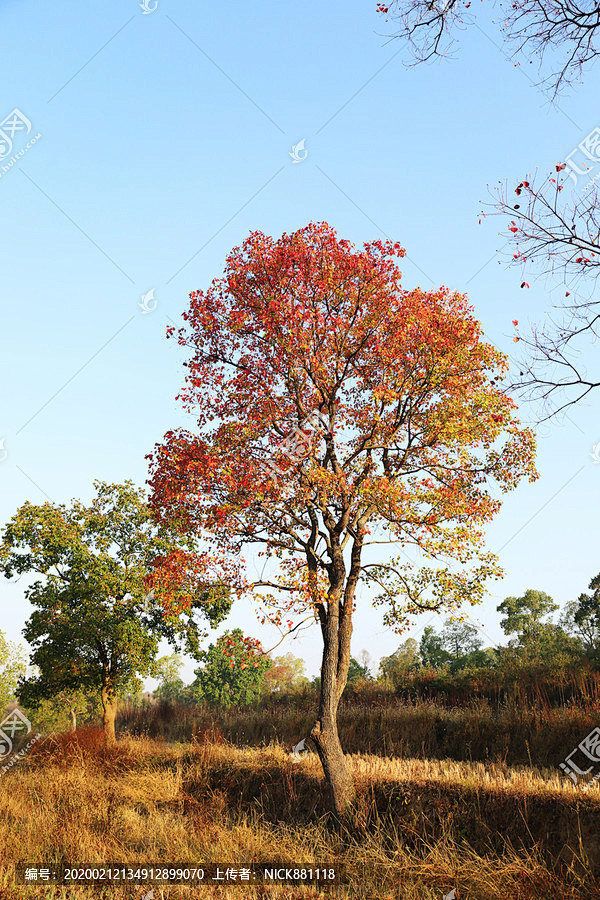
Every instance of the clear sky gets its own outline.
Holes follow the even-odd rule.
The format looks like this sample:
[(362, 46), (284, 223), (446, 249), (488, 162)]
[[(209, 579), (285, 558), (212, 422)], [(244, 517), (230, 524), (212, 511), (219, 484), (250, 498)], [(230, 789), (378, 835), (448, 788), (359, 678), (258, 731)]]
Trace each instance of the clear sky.
[[(374, 0), (281, 2), (191, 4), (175, 0), (149, 0), (146, 15), (136, 0), (89, 3), (0, 0), (4, 73), (0, 120), (17, 110), (32, 124), (14, 132), (12, 156), (41, 134), (0, 177), (2, 276), (0, 347), (3, 374), (0, 433), (7, 456), (0, 464), (0, 522), (4, 523), (24, 501), (91, 499), (93, 479), (145, 481), (145, 456), (168, 429), (186, 420), (174, 398), (183, 380), (182, 351), (165, 337), (165, 327), (185, 310), (188, 294), (221, 273), (226, 253), (255, 228), (275, 236), (323, 219), (356, 244), (386, 235), (405, 245), (404, 286), (430, 288), (441, 284), (468, 293), (489, 340), (512, 355), (512, 319), (536, 322), (551, 299), (549, 282), (528, 278), (531, 289), (520, 290), (520, 274), (497, 261), (506, 236), (504, 219), (477, 220), (489, 186), (501, 179), (519, 180), (536, 167), (546, 173), (598, 124), (596, 75), (552, 106), (535, 85), (535, 66), (516, 67), (507, 59), (491, 17), (465, 33), (455, 58), (416, 68), (405, 67), (406, 48), (388, 39)], [(495, 607), (505, 597), (538, 587), (562, 604), (577, 597), (600, 568), (597, 516), (600, 470), (589, 454), (600, 435), (595, 395), (563, 425), (552, 424), (540, 430), (538, 482), (511, 493), (489, 532), (489, 548), (499, 552), (507, 576), (470, 616), (484, 627), (486, 644), (503, 640)], [(368, 649), (375, 663), (399, 645), (363, 595), (355, 626), (353, 653)], [(29, 614), (22, 583), (0, 584), (0, 627), (15, 641)], [(315, 629), (279, 648), (306, 658), (310, 675), (318, 671), (321, 638)], [(260, 626), (249, 604), (235, 607), (227, 624), (274, 644), (274, 632)], [(304, 138), (301, 162), (294, 163), (289, 151)], [(147, 314), (139, 308), (140, 297), (152, 289)], [(412, 632), (418, 639), (426, 618)]]

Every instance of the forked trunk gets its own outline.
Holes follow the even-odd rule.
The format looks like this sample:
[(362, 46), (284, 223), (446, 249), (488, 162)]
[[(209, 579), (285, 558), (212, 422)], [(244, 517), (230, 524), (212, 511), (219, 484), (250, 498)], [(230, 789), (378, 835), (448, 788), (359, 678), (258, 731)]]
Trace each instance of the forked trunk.
[(338, 734), (337, 719), (338, 704), (346, 683), (350, 653), (351, 621), (351, 606), (341, 605), (333, 592), (329, 598), (328, 607), (319, 611), (324, 642), (321, 675), (321, 688), (318, 719), (310, 734), (316, 745), (330, 792), (332, 812), (338, 823), (347, 819), (355, 797), (355, 789), (349, 765), (344, 755)]

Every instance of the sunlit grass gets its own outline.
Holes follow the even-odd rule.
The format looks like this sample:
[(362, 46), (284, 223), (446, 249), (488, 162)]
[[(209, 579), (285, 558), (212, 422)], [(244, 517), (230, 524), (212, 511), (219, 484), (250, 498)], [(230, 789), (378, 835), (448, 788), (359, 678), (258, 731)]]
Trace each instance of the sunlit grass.
[[(600, 819), (600, 795), (597, 788), (583, 794), (551, 770), (440, 760), (388, 759), (356, 754), (349, 757), (358, 788), (355, 825), (339, 834), (326, 823), (327, 793), (318, 758), (311, 753), (296, 764), (280, 745), (247, 749), (206, 741), (175, 745), (146, 738), (124, 738), (113, 751), (103, 747), (97, 732), (89, 731), (47, 742), (3, 777), (0, 798), (0, 898), (15, 900), (36, 896), (47, 898), (142, 898), (149, 887), (117, 888), (81, 887), (70, 894), (60, 887), (15, 886), (11, 866), (18, 862), (34, 865), (66, 863), (102, 863), (217, 862), (239, 867), (252, 861), (344, 866), (349, 882), (336, 888), (336, 897), (438, 900), (454, 886), (458, 900), (541, 900), (558, 897), (588, 900), (600, 894), (582, 847), (589, 847), (590, 828), (596, 833)], [(314, 900), (327, 893), (311, 887), (218, 886), (214, 887), (154, 886), (155, 900), (195, 897), (243, 898), (275, 897)], [(510, 805), (523, 820), (514, 823), (514, 834), (522, 833), (527, 847), (497, 836), (495, 848), (475, 839), (480, 822)], [(544, 846), (544, 829), (558, 827), (547, 821), (540, 827), (546, 808), (558, 809), (573, 827), (559, 862), (552, 863)]]

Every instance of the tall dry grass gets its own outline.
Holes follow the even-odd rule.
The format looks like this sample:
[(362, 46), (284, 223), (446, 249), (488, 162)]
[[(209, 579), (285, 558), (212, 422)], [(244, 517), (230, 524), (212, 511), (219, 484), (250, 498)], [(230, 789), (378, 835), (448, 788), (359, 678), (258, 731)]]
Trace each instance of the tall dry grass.
[[(350, 758), (359, 793), (355, 824), (337, 833), (326, 823), (327, 795), (318, 760), (310, 755), (296, 765), (280, 746), (241, 749), (206, 737), (181, 746), (143, 737), (126, 737), (115, 748), (107, 748), (95, 729), (43, 741), (3, 778), (0, 796), (0, 900), (116, 898), (143, 897), (149, 887), (121, 888), (80, 887), (69, 895), (63, 888), (14, 885), (13, 864), (105, 863), (224, 862), (233, 865), (277, 859), (284, 864), (342, 865), (349, 882), (336, 888), (335, 896), (404, 900), (438, 900), (454, 886), (458, 900), (556, 900), (591, 900), (598, 896), (600, 789), (581, 794), (551, 771), (451, 761), (389, 760), (361, 754)], [(155, 887), (155, 900), (195, 897), (241, 898), (324, 898), (327, 892), (310, 887), (248, 887), (215, 888)]]
[[(556, 767), (564, 758), (600, 720), (600, 705), (550, 707), (542, 702), (528, 707), (515, 702), (496, 704), (482, 698), (465, 706), (448, 707), (430, 700), (405, 701), (390, 694), (367, 692), (342, 702), (337, 716), (342, 747), (349, 753), (366, 753), (391, 757), (451, 758), (466, 761), (501, 761), (511, 765), (530, 765)], [(290, 747), (309, 733), (315, 719), (316, 696), (305, 694), (270, 699), (253, 708), (251, 713), (246, 709), (212, 710), (207, 707), (158, 703), (145, 708), (123, 707), (116, 722), (122, 732), (184, 742), (192, 740), (195, 735), (220, 733), (226, 740), (238, 746), (266, 746), (274, 740)]]

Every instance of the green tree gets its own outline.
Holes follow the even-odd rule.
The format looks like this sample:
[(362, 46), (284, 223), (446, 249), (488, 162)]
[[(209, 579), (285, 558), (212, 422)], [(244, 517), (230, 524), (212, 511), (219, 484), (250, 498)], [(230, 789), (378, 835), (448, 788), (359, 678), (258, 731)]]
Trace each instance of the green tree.
[(214, 626), (230, 611), (229, 593), (218, 583), (209, 583), (203, 558), (196, 552), (193, 544), (154, 520), (143, 493), (129, 481), (122, 485), (95, 482), (96, 496), (88, 507), (74, 500), (70, 507), (46, 503), (39, 507), (26, 502), (5, 527), (0, 548), (0, 570), (7, 576), (35, 573), (40, 577), (26, 589), (26, 597), (35, 608), (25, 627), (24, 636), (33, 648), (32, 662), (40, 673), (23, 681), (18, 692), (27, 706), (35, 706), (39, 701), (79, 689), (100, 691), (106, 740), (115, 741), (115, 717), (119, 695), (130, 687), (133, 679), (151, 674), (159, 640), (163, 636), (176, 646), (183, 644), (193, 653), (197, 650), (200, 637), (205, 634), (194, 614), (199, 613)]
[(74, 689), (61, 691), (53, 696), (40, 700), (30, 708), (25, 704), (21, 704), (23, 710), (34, 724), (37, 730), (45, 733), (73, 731), (79, 726), (97, 723), (102, 715), (102, 709), (99, 691), (85, 691), (81, 689)]
[(589, 594), (581, 593), (577, 601), (572, 601), (567, 605), (561, 618), (561, 623), (567, 632), (581, 639), (585, 651), (596, 657), (600, 651), (600, 573), (589, 582)]
[(200, 652), (197, 657), (203, 665), (195, 671), (196, 679), (192, 686), (192, 692), (199, 699), (205, 701), (214, 707), (228, 708), (234, 705), (247, 706), (259, 699), (264, 690), (265, 673), (270, 669), (273, 663), (263, 652), (259, 642), (243, 635), (242, 630), (238, 628), (225, 633), (205, 651)]
[(415, 638), (409, 638), (402, 643), (394, 653), (381, 659), (379, 667), (379, 676), (382, 681), (387, 684), (397, 685), (411, 672), (417, 669), (420, 663), (419, 658), (419, 645)]
[(423, 664), (436, 669), (445, 666), (451, 660), (451, 654), (444, 648), (441, 636), (437, 634), (432, 626), (425, 626), (419, 646), (419, 654)]
[(285, 655), (273, 658), (273, 665), (265, 673), (265, 685), (273, 692), (290, 692), (296, 690), (304, 685), (308, 685), (309, 681), (305, 676), (305, 664), (303, 659), (295, 657), (290, 652)]
[(547, 640), (554, 628), (551, 624), (543, 621), (551, 614), (559, 609), (550, 596), (541, 591), (529, 589), (520, 597), (507, 597), (496, 609), (506, 617), (499, 622), (506, 636), (517, 635), (510, 643), (510, 646), (517, 646), (534, 651), (542, 645), (544, 634)]
[(180, 654), (176, 653), (171, 655), (160, 657), (156, 662), (155, 666), (154, 677), (158, 679), (159, 684), (153, 693), (154, 698), (167, 702), (179, 702), (185, 698), (186, 690), (184, 683), (179, 674), (183, 664), (183, 662)]
[(7, 640), (4, 634), (0, 630), (0, 715), (10, 703), (15, 700), (18, 681), (26, 674), (26, 655), (23, 647)]
[(480, 649), (484, 645), (476, 627), (468, 623), (450, 619), (447, 619), (441, 633), (441, 645), (454, 660), (458, 660)]
[(365, 664), (361, 664), (355, 657), (350, 657), (347, 679), (347, 683), (350, 684), (354, 683), (360, 680), (371, 680), (372, 676), (370, 674), (368, 666)]

